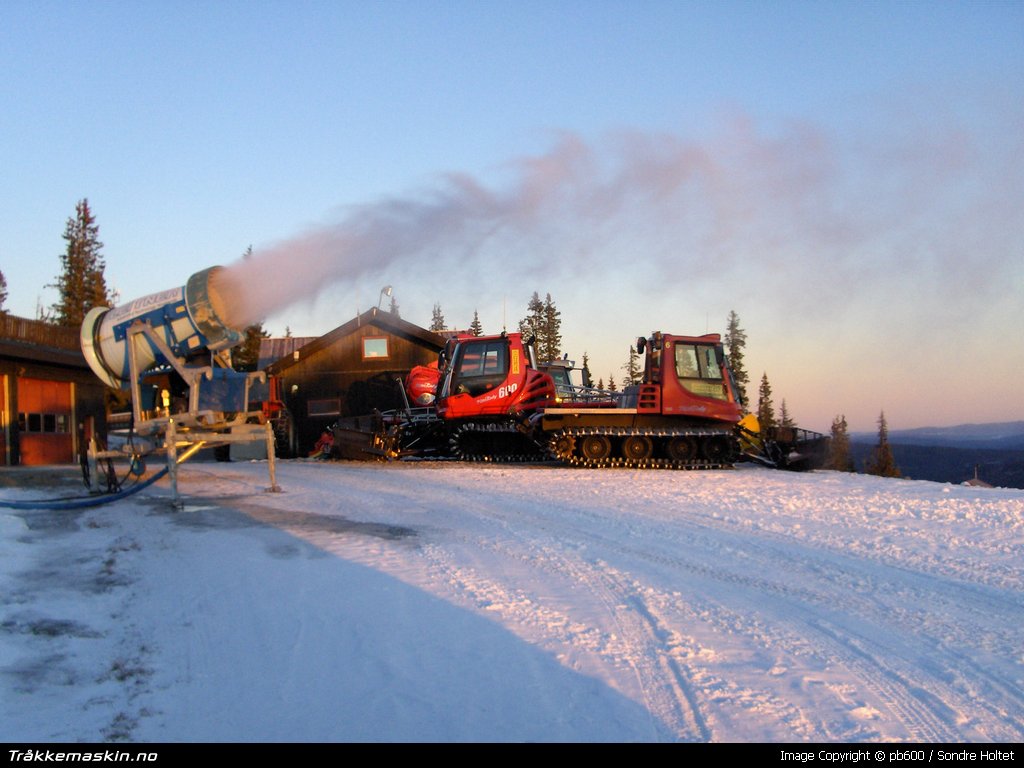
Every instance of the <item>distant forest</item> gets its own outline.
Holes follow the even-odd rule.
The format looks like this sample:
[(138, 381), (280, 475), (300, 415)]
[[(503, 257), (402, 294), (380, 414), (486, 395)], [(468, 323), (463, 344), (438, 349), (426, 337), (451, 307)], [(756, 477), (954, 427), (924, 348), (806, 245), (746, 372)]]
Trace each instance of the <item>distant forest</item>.
[[(974, 478), (976, 470), (978, 479), (993, 486), (1024, 489), (1024, 449), (955, 447), (930, 445), (917, 445), (892, 442), (892, 450), (902, 477), (906, 478), (959, 484)], [(862, 471), (874, 447), (874, 442), (856, 435), (851, 442), (851, 452), (857, 471)]]

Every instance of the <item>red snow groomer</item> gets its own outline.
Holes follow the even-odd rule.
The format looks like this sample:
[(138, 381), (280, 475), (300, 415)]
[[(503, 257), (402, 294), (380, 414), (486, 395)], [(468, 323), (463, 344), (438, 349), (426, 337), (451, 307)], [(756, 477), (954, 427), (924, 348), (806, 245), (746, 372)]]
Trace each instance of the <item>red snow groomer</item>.
[(739, 457), (740, 447), (735, 428), (742, 416), (742, 405), (730, 372), (719, 336), (714, 334), (695, 337), (655, 333), (651, 337), (638, 339), (636, 351), (644, 356), (644, 369), (640, 383), (625, 387), (612, 407), (580, 407), (574, 402), (546, 409), (539, 422), (555, 458), (570, 464), (593, 467), (618, 466), (680, 468), (708, 468), (729, 466)]
[[(438, 458), (451, 457), (469, 460), (500, 461), (542, 460), (548, 458), (545, 444), (537, 441), (532, 420), (542, 408), (555, 402), (555, 389), (552, 377), (538, 370), (531, 343), (525, 343), (521, 333), (503, 333), (496, 336), (460, 336), (449, 340), (439, 355), (438, 363), (414, 368), (406, 378), (404, 392), (409, 406), (403, 411), (381, 414), (377, 418), (370, 452), (392, 458), (414, 456)], [(351, 434), (342, 434), (341, 443), (355, 443)], [(335, 431), (350, 432), (349, 425), (340, 424)]]

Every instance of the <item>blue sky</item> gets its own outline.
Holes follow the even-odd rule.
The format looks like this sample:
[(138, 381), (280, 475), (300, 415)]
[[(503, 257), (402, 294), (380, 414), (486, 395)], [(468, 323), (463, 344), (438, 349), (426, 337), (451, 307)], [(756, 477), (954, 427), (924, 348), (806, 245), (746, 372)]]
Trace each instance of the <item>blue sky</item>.
[[(1024, 418), (1019, 371), (1024, 369), (1024, 2), (156, 2), (14, 2), (5, 3), (0, 36), (0, 265), (8, 284), (7, 310), (28, 317), (54, 302), (64, 224), (80, 198), (88, 198), (101, 230), (108, 282), (127, 300), (179, 285), (204, 267), (235, 262), (248, 245), (264, 256), (264, 286), (309, 273), (308, 290), (265, 318), (271, 332), (315, 336), (377, 303), (381, 286), (391, 283), (403, 317), (426, 326), (437, 301), (451, 326), (466, 327), (477, 310), (488, 333), (517, 325), (532, 291), (550, 292), (563, 314), (565, 350), (578, 361), (586, 351), (596, 376), (621, 378), (630, 340), (655, 330), (679, 333), (721, 332), (729, 310), (737, 311), (748, 334), (747, 366), (755, 383), (767, 372), (775, 394), (804, 426), (823, 430), (841, 412), (855, 429), (870, 429), (883, 408), (892, 428)], [(400, 230), (347, 247), (368, 221)]]

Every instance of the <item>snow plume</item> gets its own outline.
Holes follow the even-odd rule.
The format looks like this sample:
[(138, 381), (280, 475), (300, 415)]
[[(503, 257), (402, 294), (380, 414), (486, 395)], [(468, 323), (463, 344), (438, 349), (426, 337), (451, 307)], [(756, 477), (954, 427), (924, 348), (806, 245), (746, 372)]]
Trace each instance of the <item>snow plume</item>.
[[(444, 276), (447, 293), (459, 290), (450, 275), (476, 275), (490, 263), (513, 264), (516, 274), (545, 279), (584, 274), (593, 286), (605, 269), (626, 263), (646, 280), (667, 270), (685, 271), (690, 285), (719, 281), (733, 290), (740, 283), (775, 293), (787, 306), (822, 312), (826, 301), (847, 296), (851, 286), (894, 286), (897, 291), (949, 293), (967, 283), (981, 291), (1010, 278), (1024, 237), (1024, 214), (1020, 208), (1022, 168), (1020, 140), (997, 160), (967, 131), (927, 126), (844, 139), (811, 124), (794, 125), (768, 136), (747, 119), (735, 119), (712, 140), (698, 141), (665, 134), (621, 133), (593, 144), (574, 134), (562, 134), (547, 153), (515, 160), (502, 169), (503, 182), (488, 183), (465, 174), (444, 174), (428, 189), (348, 209), (339, 220), (263, 249), (226, 269), (223, 279), (233, 297), (228, 322), (239, 327), (314, 297), (334, 286), (397, 270), (422, 282)], [(978, 283), (978, 270), (985, 270), (985, 286)]]

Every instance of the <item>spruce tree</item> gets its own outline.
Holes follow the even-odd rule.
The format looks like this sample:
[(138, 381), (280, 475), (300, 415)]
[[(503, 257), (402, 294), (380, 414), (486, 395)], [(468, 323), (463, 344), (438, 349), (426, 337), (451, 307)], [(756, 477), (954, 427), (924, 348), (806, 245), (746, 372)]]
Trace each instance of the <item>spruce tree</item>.
[(98, 226), (85, 198), (76, 205), (76, 216), (68, 218), (63, 238), (66, 242), (66, 251), (61, 256), (61, 272), (54, 286), (59, 290), (59, 301), (52, 306), (54, 319), (59, 325), (80, 326), (89, 310), (99, 306), (112, 306), (115, 302), (115, 296), (108, 290), (104, 276), (105, 264), (101, 254), (102, 244), (98, 238)]
[(542, 332), (540, 336), (539, 355), (542, 360), (552, 361), (562, 358), (561, 345), (562, 339), (560, 331), (561, 320), (560, 314), (553, 301), (550, 293), (547, 293), (543, 307)]
[(239, 371), (256, 371), (258, 367), (262, 339), (269, 338), (270, 334), (263, 329), (262, 322), (248, 326), (245, 330), (243, 343), (232, 351), (232, 366)]
[(400, 319), (400, 315), (399, 306), (394, 296), (392, 296), (390, 301), (389, 312), (393, 316), (398, 319)]
[(440, 303), (435, 303), (433, 309), (432, 318), (429, 330), (435, 332), (443, 331), (446, 330), (446, 322), (441, 307)]
[(635, 348), (631, 345), (629, 348), (629, 353), (627, 361), (622, 368), (626, 371), (626, 375), (623, 380), (623, 386), (626, 387), (639, 383), (642, 373), (639, 364), (639, 357)]
[(789, 427), (791, 428), (796, 427), (796, 423), (789, 413), (785, 399), (783, 399), (780, 406), (779, 417), (779, 425), (783, 427)]
[(749, 377), (744, 367), (743, 361), (747, 335), (745, 331), (739, 326), (739, 318), (735, 311), (730, 311), (727, 321), (727, 329), (722, 341), (726, 349), (728, 364), (743, 403), (749, 402), (747, 395), (747, 386), (749, 382)]
[(825, 465), (826, 469), (849, 472), (854, 471), (850, 453), (850, 442), (847, 422), (844, 415), (834, 417), (831, 428), (831, 439), (829, 445), (829, 450)]
[(581, 374), (582, 378), (582, 385), (585, 387), (593, 387), (591, 373), (589, 367), (589, 361), (588, 354), (584, 351), (582, 362)]
[(478, 311), (474, 310), (473, 319), (469, 327), (469, 331), (473, 336), (478, 337), (483, 335), (482, 325), (479, 319)]
[(766, 372), (763, 374), (759, 390), (759, 397), (757, 413), (757, 418), (762, 432), (776, 426), (776, 422), (771, 388)]
[(548, 362), (548, 358), (542, 356), (540, 346), (542, 339), (544, 320), (544, 304), (541, 300), (538, 293), (534, 291), (527, 307), (527, 316), (519, 321), (519, 332), (526, 338), (532, 336), (536, 337), (537, 351), (540, 361)]
[(901, 472), (896, 464), (892, 448), (888, 439), (888, 432), (886, 419), (883, 410), (878, 420), (878, 441), (867, 463), (866, 470), (868, 474), (884, 477), (901, 477)]
[(3, 306), (8, 296), (7, 283), (6, 279), (1, 270), (0, 273), (0, 315), (6, 314), (6, 311)]
[(519, 321), (519, 330), (526, 340), (531, 336), (535, 337), (535, 346), (538, 360), (544, 362), (560, 359), (562, 355), (561, 344), (562, 344), (560, 311), (558, 311), (550, 293), (546, 294), (545, 301), (541, 300), (538, 292), (533, 292), (527, 307), (527, 316)]

